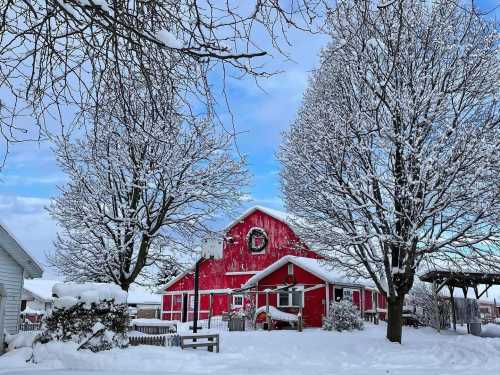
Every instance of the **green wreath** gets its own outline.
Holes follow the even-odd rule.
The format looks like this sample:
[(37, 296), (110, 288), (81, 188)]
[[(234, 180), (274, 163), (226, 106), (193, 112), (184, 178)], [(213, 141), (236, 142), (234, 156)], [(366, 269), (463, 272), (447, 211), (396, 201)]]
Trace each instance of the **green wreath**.
[[(268, 243), (268, 239), (267, 234), (262, 228), (251, 228), (247, 235), (247, 245), (251, 252), (260, 252), (266, 248)], [(253, 240), (256, 236), (264, 238), (263, 239), (262, 243), (258, 246), (253, 246), (254, 241)]]

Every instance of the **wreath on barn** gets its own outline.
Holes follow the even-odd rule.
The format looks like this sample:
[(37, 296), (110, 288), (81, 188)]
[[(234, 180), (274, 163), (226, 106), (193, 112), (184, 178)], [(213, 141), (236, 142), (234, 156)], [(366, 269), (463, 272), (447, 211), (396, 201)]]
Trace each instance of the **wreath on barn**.
[(268, 239), (267, 234), (263, 228), (255, 227), (250, 229), (247, 235), (247, 245), (251, 252), (260, 252), (265, 249), (268, 243)]

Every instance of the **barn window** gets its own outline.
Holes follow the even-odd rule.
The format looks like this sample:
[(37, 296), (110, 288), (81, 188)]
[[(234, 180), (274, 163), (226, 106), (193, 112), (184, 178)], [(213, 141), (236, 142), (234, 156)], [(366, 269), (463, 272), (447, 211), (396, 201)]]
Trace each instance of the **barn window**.
[(343, 299), (347, 300), (352, 302), (353, 300), (353, 291), (350, 289), (343, 288)]
[(294, 271), (293, 265), (294, 264), (290, 263), (288, 265), (288, 275), (293, 275)]
[(243, 295), (233, 295), (232, 303), (232, 307), (235, 308), (239, 307), (243, 307), (243, 299), (244, 299)]
[(278, 294), (278, 307), (299, 307), (304, 304), (302, 299), (303, 293), (303, 286), (296, 286), (283, 291)]

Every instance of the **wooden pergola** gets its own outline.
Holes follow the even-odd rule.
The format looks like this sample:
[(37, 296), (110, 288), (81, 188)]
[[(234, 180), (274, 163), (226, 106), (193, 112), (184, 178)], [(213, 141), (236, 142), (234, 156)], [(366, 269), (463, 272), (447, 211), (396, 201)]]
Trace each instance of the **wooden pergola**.
[[(454, 291), (456, 287), (462, 289), (464, 298), (467, 299), (468, 289), (472, 288), (474, 291), (476, 299), (480, 299), (493, 285), (500, 285), (500, 273), (468, 272), (434, 270), (436, 271), (429, 271), (420, 276), (420, 281), (432, 283), (433, 287), (433, 291), (436, 295), (442, 288), (447, 287), (450, 293), (450, 299), (452, 312), (453, 326), (454, 330), (456, 330), (456, 319), (454, 299)], [(480, 291), (479, 289), (480, 285), (485, 287)]]

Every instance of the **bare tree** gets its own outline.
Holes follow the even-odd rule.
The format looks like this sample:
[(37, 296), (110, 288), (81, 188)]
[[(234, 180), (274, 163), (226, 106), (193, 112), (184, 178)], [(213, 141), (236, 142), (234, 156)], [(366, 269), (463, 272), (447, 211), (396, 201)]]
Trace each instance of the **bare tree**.
[(208, 231), (207, 220), (228, 210), (240, 200), (247, 178), (242, 159), (233, 159), (231, 136), (220, 133), (209, 117), (205, 119), (181, 117), (176, 112), (176, 97), (167, 84), (155, 92), (158, 108), (150, 108), (140, 92), (151, 89), (131, 77), (126, 83), (129, 89), (126, 97), (118, 90), (111, 90), (102, 98), (104, 105), (98, 115), (88, 114), (95, 123), (86, 136), (74, 142), (66, 137), (59, 138), (56, 153), (58, 162), (70, 178), (49, 210), (62, 229), (55, 245), (55, 252), (49, 260), (67, 279), (114, 282), (126, 290), (148, 266), (161, 264), (169, 254), (166, 249), (189, 244), (197, 237)]
[(390, 2), (381, 7), (372, 1), (342, 1), (329, 21), (332, 40), (322, 54), (320, 68), (314, 73), (296, 121), (285, 135), (279, 156), (282, 163), (282, 188), (287, 208), (302, 219), (297, 222), (303, 239), (314, 244), (330, 263), (354, 276), (372, 279), (388, 300), (387, 336), (390, 341), (401, 342), (401, 317), (404, 298), (413, 285), (415, 273), (424, 260), (442, 265), (450, 263), (457, 267), (498, 267), (500, 230), (498, 223), (500, 183), (499, 73), (498, 35), (493, 24), (478, 16), (474, 9), (453, 1), (422, 2), (401, 0)]
[[(262, 66), (263, 60), (253, 61), (266, 55), (270, 49), (280, 52), (288, 28), (309, 28), (316, 18), (323, 13), (323, 0), (292, 0), (281, 3), (275, 0), (258, 0), (238, 3), (189, 0), (152, 1), (98, 0), (0, 0), (0, 113), (0, 136), (7, 141), (21, 141), (30, 129), (42, 127), (57, 120), (64, 124), (64, 111), (76, 112), (99, 105), (106, 81), (103, 77), (128, 75), (131, 69), (144, 81), (152, 83), (158, 80), (170, 79), (187, 98), (186, 102), (193, 108), (203, 104), (209, 111), (213, 109), (212, 89), (209, 82), (214, 72), (222, 74), (264, 76), (270, 74)], [(156, 105), (154, 96), (150, 96), (152, 106)], [(193, 104), (195, 98), (201, 103)]]

